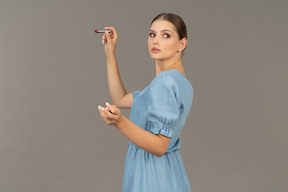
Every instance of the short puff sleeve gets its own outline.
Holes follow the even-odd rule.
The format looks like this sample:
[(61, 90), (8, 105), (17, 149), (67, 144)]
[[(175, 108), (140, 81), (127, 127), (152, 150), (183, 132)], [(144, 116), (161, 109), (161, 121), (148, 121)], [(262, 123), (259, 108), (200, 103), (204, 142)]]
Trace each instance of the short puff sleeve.
[(175, 80), (172, 76), (164, 75), (155, 80), (155, 82), (151, 84), (148, 100), (148, 129), (154, 134), (161, 134), (167, 137), (173, 137), (174, 129), (175, 125), (178, 120), (180, 116), (180, 107), (179, 102), (177, 98), (179, 98), (179, 89), (177, 84)]
[(134, 99), (138, 96), (141, 91), (139, 90), (134, 91), (132, 93), (133, 99)]

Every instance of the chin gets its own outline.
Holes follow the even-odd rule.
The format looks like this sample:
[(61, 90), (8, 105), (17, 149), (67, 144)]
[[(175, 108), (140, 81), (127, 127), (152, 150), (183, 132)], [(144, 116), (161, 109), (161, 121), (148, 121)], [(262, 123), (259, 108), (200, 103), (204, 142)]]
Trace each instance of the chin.
[(163, 56), (162, 56), (158, 54), (153, 53), (151, 54), (150, 52), (150, 57), (155, 60), (163, 60)]

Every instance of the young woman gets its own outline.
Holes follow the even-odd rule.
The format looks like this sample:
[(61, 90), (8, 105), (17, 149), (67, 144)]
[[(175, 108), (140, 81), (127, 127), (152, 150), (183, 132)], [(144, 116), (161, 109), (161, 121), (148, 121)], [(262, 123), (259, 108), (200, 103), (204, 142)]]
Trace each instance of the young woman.
[[(185, 76), (181, 58), (184, 50), (187, 44), (187, 33), (185, 24), (179, 16), (169, 13), (162, 13), (155, 17), (151, 23), (148, 40), (148, 47), (151, 58), (155, 60), (156, 72), (156, 76), (148, 86), (141, 91), (135, 91), (131, 93), (127, 93), (120, 77), (117, 63), (115, 55), (115, 49), (118, 37), (116, 31), (112, 26), (104, 29), (111, 29), (111, 33), (104, 33), (102, 41), (105, 47), (105, 52), (107, 60), (107, 69), (109, 89), (113, 105), (106, 103), (106, 107), (99, 106), (99, 112), (107, 124), (114, 126), (130, 140), (126, 159), (122, 190), (124, 192), (190, 192), (190, 185), (182, 159), (179, 151), (180, 147), (179, 135), (185, 123), (192, 104), (193, 92), (193, 88), (189, 81)], [(119, 108), (131, 108), (130, 120), (122, 115)]]

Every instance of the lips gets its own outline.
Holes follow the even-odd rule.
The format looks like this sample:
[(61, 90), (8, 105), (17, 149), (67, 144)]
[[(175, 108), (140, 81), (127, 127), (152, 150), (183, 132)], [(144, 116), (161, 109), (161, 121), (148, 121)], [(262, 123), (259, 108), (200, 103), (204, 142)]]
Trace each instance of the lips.
[(161, 50), (155, 47), (154, 46), (151, 50), (151, 51), (157, 53), (155, 52), (160, 52)]

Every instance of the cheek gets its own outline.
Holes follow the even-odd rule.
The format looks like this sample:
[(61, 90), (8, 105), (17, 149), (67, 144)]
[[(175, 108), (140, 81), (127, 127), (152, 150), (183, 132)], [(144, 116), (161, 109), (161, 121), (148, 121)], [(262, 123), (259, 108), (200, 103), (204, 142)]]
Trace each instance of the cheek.
[(147, 41), (148, 47), (151, 47), (153, 44), (152, 40), (151, 40), (149, 37)]
[(172, 42), (166, 42), (165, 44), (165, 48), (170, 51), (173, 52), (175, 52), (175, 50), (178, 50), (178, 44), (173, 41), (174, 42), (170, 41)]

